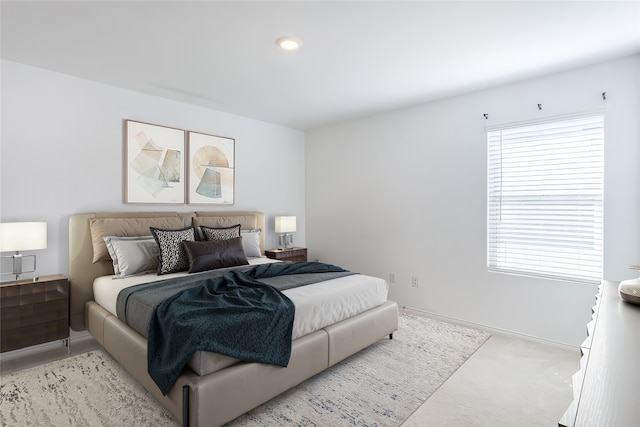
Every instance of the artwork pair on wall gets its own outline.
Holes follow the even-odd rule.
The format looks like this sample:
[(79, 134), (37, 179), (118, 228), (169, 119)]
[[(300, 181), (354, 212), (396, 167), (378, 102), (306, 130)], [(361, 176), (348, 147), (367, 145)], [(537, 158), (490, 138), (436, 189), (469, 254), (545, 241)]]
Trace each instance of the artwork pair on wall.
[(234, 204), (235, 154), (235, 139), (149, 124), (125, 119), (125, 203), (200, 204), (229, 205)]

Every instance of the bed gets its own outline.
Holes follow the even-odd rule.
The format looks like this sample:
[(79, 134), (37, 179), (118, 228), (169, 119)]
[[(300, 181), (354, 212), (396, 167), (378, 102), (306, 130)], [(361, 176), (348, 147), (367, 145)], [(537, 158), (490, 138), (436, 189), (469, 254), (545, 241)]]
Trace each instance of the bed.
[[(149, 374), (147, 359), (147, 337), (121, 320), (113, 302), (120, 289), (153, 279), (153, 275), (136, 275), (118, 280), (113, 280), (114, 266), (112, 259), (97, 256), (100, 232), (115, 236), (131, 236), (138, 233), (119, 224), (135, 223), (143, 229), (149, 225), (174, 229), (187, 226), (221, 228), (241, 224), (246, 249), (245, 234), (265, 229), (265, 218), (262, 212), (108, 212), (72, 215), (69, 222), (70, 250), (69, 278), (71, 289), (70, 320), (73, 331), (88, 330), (101, 346), (108, 352), (169, 411), (186, 426), (216, 426), (226, 423), (387, 336), (391, 338), (398, 325), (398, 304), (386, 299), (386, 282), (382, 279), (353, 274), (283, 291), (295, 305), (289, 360), (286, 367), (262, 363), (239, 361), (235, 358), (205, 351), (196, 352), (170, 389), (164, 394)], [(264, 231), (250, 237), (260, 254), (264, 254)], [(273, 262), (262, 256), (248, 257), (250, 266)], [(329, 295), (334, 291), (341, 295), (337, 300)], [(160, 278), (174, 277), (172, 273)], [(347, 308), (333, 310), (341, 305)], [(99, 228), (107, 223), (110, 227)]]

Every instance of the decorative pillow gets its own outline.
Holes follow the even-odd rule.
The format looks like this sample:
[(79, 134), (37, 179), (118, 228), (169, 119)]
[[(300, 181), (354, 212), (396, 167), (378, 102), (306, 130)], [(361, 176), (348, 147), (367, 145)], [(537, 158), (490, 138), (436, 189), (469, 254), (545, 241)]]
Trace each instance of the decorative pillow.
[(176, 230), (167, 230), (149, 227), (159, 247), (160, 255), (160, 259), (157, 271), (159, 275), (188, 270), (188, 259), (182, 243), (184, 241), (195, 241), (195, 228), (192, 226)]
[(249, 264), (243, 248), (241, 236), (232, 239), (220, 240), (215, 240), (199, 242), (183, 241), (182, 243), (185, 249), (187, 255), (189, 266), (189, 273), (197, 272), (221, 268), (245, 265)]
[(242, 225), (238, 224), (230, 227), (219, 228), (215, 228), (204, 226), (200, 226), (200, 229), (206, 241), (221, 240), (226, 240), (241, 237), (241, 226)]
[(89, 220), (93, 249), (93, 263), (110, 260), (109, 254), (104, 241), (104, 237), (115, 236), (121, 237), (136, 236), (151, 236), (149, 228), (154, 227), (165, 229), (177, 229), (184, 226), (183, 219), (177, 216), (168, 216), (164, 217), (146, 217), (114, 218), (92, 218)]
[(113, 261), (114, 273), (116, 277), (124, 277), (139, 273), (157, 270), (160, 252), (158, 245), (153, 236), (119, 237), (109, 236), (104, 238), (105, 243), (109, 253)]
[(260, 246), (260, 237), (261, 229), (254, 229), (254, 230), (241, 231), (242, 242), (246, 256), (249, 257), (262, 257)]

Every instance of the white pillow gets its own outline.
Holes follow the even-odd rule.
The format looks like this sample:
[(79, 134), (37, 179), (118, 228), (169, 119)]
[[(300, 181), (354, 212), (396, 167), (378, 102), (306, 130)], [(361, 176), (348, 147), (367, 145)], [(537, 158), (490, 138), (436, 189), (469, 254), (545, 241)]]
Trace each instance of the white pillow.
[(104, 238), (107, 249), (113, 261), (114, 273), (116, 277), (124, 277), (144, 272), (155, 271), (158, 267), (160, 252), (158, 244), (153, 236), (120, 237), (108, 236)]
[(262, 255), (260, 247), (260, 237), (261, 229), (252, 229), (254, 230), (241, 231), (242, 242), (245, 253), (247, 257), (261, 257)]

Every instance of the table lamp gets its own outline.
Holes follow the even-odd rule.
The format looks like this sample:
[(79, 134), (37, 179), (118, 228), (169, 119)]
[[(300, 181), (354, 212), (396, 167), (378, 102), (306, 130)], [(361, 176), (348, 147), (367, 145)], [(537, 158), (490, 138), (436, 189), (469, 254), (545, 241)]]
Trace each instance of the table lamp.
[[(0, 252), (16, 252), (11, 256), (2, 256), (2, 259), (6, 259), (11, 258), (13, 262), (13, 271), (10, 273), (0, 273), (2, 275), (6, 275), (10, 274), (15, 275), (15, 280), (18, 281), (21, 274), (26, 273), (35, 272), (36, 268), (36, 259), (35, 255), (23, 255), (19, 251), (26, 251), (46, 249), (47, 245), (47, 226), (46, 222), (14, 222), (10, 223), (0, 223)], [(33, 257), (33, 270), (23, 270), (23, 259)]]

